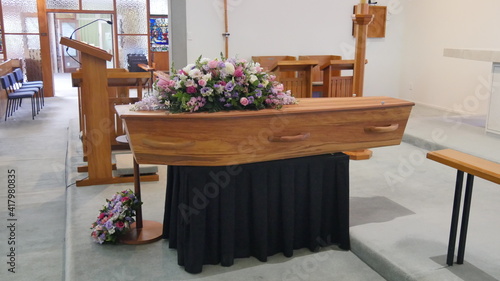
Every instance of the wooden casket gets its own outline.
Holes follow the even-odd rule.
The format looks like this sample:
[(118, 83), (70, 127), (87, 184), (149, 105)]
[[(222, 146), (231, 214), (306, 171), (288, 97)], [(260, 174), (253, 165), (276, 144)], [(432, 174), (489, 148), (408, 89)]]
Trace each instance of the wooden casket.
[(414, 102), (388, 97), (348, 97), (346, 98), (310, 98), (300, 99), (298, 104), (285, 106), (281, 109), (267, 109), (256, 111), (227, 111), (212, 113), (205, 112), (172, 114), (165, 111), (129, 111), (130, 105), (115, 105), (118, 115), (124, 121), (130, 145), (138, 164), (153, 164), (199, 166), (216, 166), (240, 164), (357, 150), (400, 144)]

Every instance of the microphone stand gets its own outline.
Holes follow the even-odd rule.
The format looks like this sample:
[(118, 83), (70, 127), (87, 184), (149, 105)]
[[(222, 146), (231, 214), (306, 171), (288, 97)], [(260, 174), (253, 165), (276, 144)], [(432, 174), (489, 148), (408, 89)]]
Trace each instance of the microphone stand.
[[(97, 19), (75, 29), (71, 34), (69, 38), (70, 39), (72, 39), (73, 36), (76, 32), (77, 31), (89, 25), (98, 21), (104, 21), (108, 23), (110, 25), (112, 25), (112, 21), (110, 20), (101, 19)], [(76, 59), (76, 58), (69, 54), (68, 49), (69, 51), (69, 47), (66, 47), (66, 52), (69, 57), (70, 57), (80, 65), (82, 64)]]

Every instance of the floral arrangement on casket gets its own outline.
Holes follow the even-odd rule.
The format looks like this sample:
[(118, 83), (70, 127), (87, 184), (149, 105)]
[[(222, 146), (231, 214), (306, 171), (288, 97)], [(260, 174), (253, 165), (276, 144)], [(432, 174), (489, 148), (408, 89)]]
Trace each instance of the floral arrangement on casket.
[(130, 225), (135, 221), (133, 217), (136, 215), (136, 211), (142, 204), (131, 190), (126, 190), (124, 191), (118, 192), (110, 199), (106, 199), (106, 203), (100, 211), (96, 221), (92, 224), (91, 229), (92, 229), (91, 236), (94, 242), (101, 244), (107, 243), (112, 244), (117, 244), (119, 236), (130, 230)]
[(172, 113), (205, 111), (214, 112), (225, 110), (244, 110), (249, 109), (258, 110), (266, 108), (280, 108), (284, 105), (297, 103), (296, 99), (292, 96), (290, 91), (285, 91), (283, 85), (276, 80), (276, 76), (264, 72), (259, 63), (251, 62), (242, 59), (228, 58), (212, 59), (204, 58), (200, 56), (194, 64), (190, 64), (180, 70), (172, 69), (171, 74), (160, 75), (153, 86), (155, 90), (153, 94), (145, 97), (140, 101), (134, 104), (131, 110), (148, 110), (165, 109)]

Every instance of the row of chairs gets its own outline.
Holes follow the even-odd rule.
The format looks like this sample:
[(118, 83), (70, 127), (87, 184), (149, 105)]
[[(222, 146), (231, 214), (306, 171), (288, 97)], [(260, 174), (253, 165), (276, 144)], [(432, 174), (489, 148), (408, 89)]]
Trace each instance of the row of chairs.
[(32, 116), (33, 121), (44, 105), (44, 96), (43, 81), (29, 81), (31, 82), (24, 81), (24, 74), (20, 68), (16, 68), (14, 71), (0, 77), (0, 81), (3, 88), (7, 94), (7, 106), (5, 114), (5, 122), (22, 104), (22, 100), (25, 98), (31, 98)]

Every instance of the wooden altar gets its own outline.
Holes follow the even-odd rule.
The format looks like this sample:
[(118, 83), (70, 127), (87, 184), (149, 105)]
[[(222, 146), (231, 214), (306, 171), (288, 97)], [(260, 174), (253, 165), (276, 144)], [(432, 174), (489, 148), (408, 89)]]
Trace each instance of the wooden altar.
[[(139, 164), (185, 165), (192, 166), (211, 166), (230, 165), (284, 159), (400, 144), (411, 109), (414, 103), (390, 97), (351, 97), (345, 98), (300, 99), (298, 104), (284, 106), (281, 110), (267, 109), (256, 111), (227, 111), (212, 113), (188, 113), (170, 114), (164, 111), (130, 111), (128, 105), (119, 105), (115, 106), (119, 116), (125, 123), (128, 138), (135, 158)], [(158, 130), (165, 127), (168, 123), (168, 130)]]

